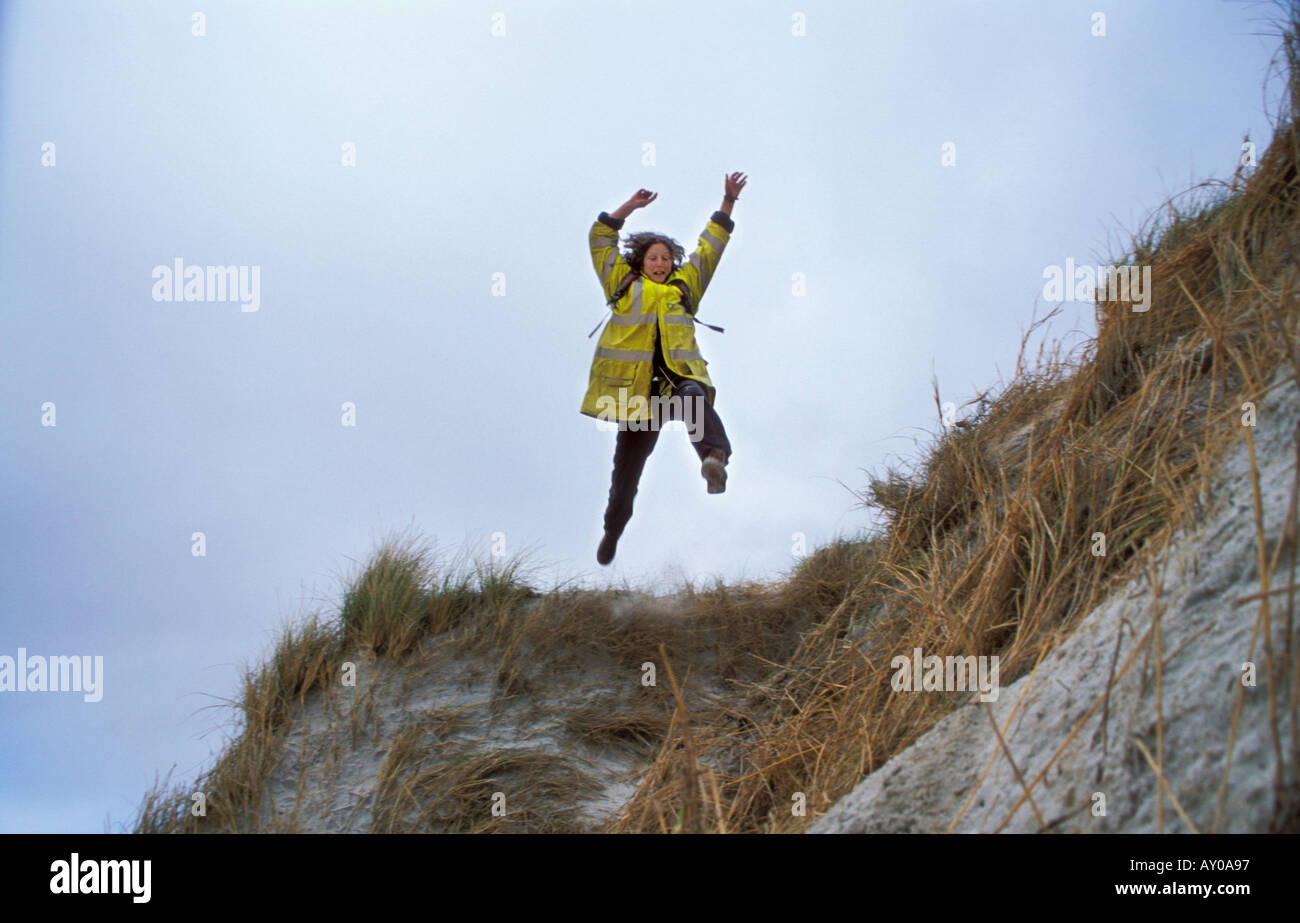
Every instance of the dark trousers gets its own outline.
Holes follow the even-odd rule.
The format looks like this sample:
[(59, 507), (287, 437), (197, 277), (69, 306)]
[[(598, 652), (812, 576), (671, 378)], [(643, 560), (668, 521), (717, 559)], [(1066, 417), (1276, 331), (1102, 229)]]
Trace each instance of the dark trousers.
[[(644, 430), (620, 429), (617, 433), (611, 488), (604, 520), (605, 531), (620, 537), (632, 514), (634, 498), (645, 463), (657, 443), (659, 432), (657, 427), (652, 426)], [(672, 397), (679, 397), (684, 401), (698, 398), (704, 412), (696, 415), (692, 425), (702, 427), (702, 438), (692, 443), (701, 461), (713, 450), (720, 450), (727, 461), (731, 454), (731, 447), (720, 419), (706, 398), (703, 384), (692, 379), (675, 377)], [(669, 403), (669, 419), (680, 419), (677, 406)], [(651, 394), (658, 394), (659, 379), (651, 381)]]

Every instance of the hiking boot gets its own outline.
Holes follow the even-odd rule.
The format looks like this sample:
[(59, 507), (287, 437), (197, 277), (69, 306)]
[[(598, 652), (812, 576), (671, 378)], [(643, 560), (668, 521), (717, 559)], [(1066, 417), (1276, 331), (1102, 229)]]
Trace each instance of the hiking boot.
[(725, 491), (726, 473), (724, 461), (712, 453), (704, 459), (701, 468), (701, 473), (708, 485), (707, 492), (711, 494), (721, 493)]
[(611, 562), (615, 555), (618, 536), (612, 534), (606, 531), (597, 551), (597, 562), (602, 565), (607, 565)]

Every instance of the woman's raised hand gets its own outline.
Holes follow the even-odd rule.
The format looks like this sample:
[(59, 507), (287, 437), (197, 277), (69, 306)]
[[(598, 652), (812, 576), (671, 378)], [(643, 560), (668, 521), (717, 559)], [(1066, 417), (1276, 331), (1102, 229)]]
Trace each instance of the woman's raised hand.
[(744, 187), (747, 181), (747, 177), (741, 172), (738, 171), (724, 178), (724, 195), (728, 197), (738, 197), (739, 193)]
[(644, 207), (657, 198), (657, 193), (642, 188), (629, 199), (627, 204), (634, 209)]

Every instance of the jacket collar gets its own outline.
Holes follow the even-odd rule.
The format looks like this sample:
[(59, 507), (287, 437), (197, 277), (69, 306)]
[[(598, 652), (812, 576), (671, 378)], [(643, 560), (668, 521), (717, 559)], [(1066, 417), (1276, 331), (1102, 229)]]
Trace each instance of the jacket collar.
[[(663, 282), (654, 284), (659, 284), (668, 285), (680, 280), (680, 268), (674, 268), (668, 275)], [(646, 272), (640, 272), (640, 278), (646, 281), (655, 282)]]

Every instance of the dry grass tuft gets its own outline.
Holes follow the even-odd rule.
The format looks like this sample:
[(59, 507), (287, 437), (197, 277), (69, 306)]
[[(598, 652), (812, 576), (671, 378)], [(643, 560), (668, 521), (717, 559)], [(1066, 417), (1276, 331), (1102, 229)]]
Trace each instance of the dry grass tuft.
[(599, 788), (567, 758), (539, 750), (516, 748), (487, 751), (431, 748), (406, 744), (393, 748), (381, 774), (373, 832), (398, 833), (586, 832), (590, 829), (580, 815), (581, 799), (596, 792)]
[(630, 746), (637, 749), (654, 748), (666, 737), (671, 721), (671, 714), (650, 698), (637, 702), (620, 697), (609, 697), (584, 704), (568, 711), (563, 722), (566, 731), (580, 741), (591, 746), (602, 747)]

